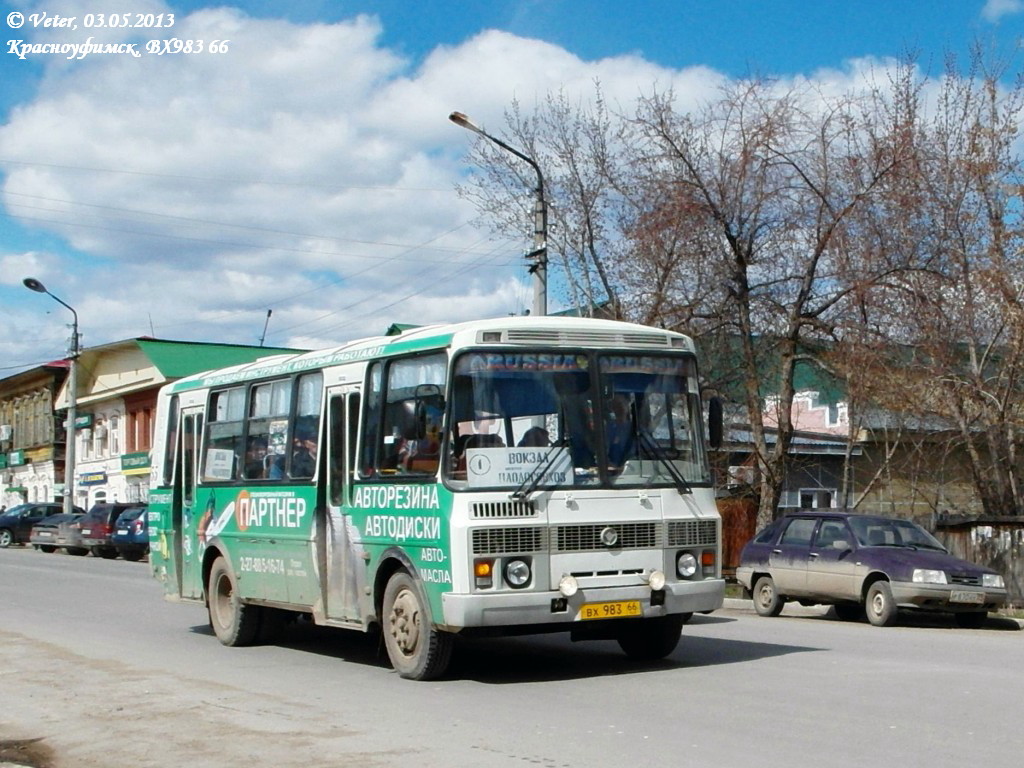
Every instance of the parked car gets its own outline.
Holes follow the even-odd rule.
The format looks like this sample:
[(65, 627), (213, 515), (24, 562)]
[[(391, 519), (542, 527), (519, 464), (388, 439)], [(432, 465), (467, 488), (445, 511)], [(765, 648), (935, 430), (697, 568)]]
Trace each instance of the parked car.
[(126, 509), (117, 519), (111, 540), (117, 551), (125, 560), (134, 561), (139, 560), (149, 552), (149, 541), (147, 517), (148, 508), (144, 504)]
[(81, 531), (81, 544), (89, 549), (95, 556), (112, 559), (117, 557), (118, 552), (111, 539), (117, 519), (125, 510), (138, 505), (129, 503), (98, 503), (93, 506), (82, 520), (78, 523)]
[(1007, 596), (1003, 577), (993, 570), (954, 557), (926, 530), (909, 520), (866, 515), (837, 510), (822, 510), (789, 514), (768, 525), (743, 548), (736, 579), (752, 594), (755, 610), (762, 616), (777, 616), (788, 599), (805, 604), (831, 604), (839, 618), (856, 621), (866, 615), (871, 624), (886, 627), (896, 622), (899, 608), (952, 613), (959, 627), (978, 628), (984, 624), (988, 612), (1005, 604)]
[(24, 504), (13, 507), (0, 516), (0, 548), (6, 548), (14, 544), (23, 544), (29, 541), (32, 527), (45, 518), (63, 512), (63, 504), (56, 502), (38, 502)]
[(47, 553), (55, 552), (59, 548), (65, 548), (69, 554), (78, 555), (87, 555), (89, 550), (81, 546), (81, 535), (78, 523), (85, 517), (85, 511), (77, 507), (77, 511), (71, 514), (58, 514), (45, 518), (32, 527), (29, 540), (32, 545), (41, 551)]

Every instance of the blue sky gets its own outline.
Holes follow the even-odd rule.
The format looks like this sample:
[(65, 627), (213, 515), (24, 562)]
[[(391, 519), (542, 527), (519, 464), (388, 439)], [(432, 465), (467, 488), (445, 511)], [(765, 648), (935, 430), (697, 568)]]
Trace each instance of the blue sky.
[[(222, 56), (93, 56), (72, 63), (55, 54), (14, 55), (7, 42), (0, 63), (0, 320), (8, 333), (0, 341), (0, 377), (63, 354), (68, 313), (49, 299), (24, 289), (21, 278), (34, 275), (78, 310), (86, 346), (149, 333), (165, 338), (255, 343), (272, 308), (267, 343), (320, 347), (379, 332), (391, 322), (432, 322), (521, 312), (530, 303), (530, 285), (520, 257), (530, 239), (496, 241), (474, 223), (474, 210), (454, 192), (472, 137), (445, 119), (456, 108), (499, 130), (502, 111), (515, 97), (528, 106), (554, 89), (583, 93), (599, 78), (607, 93), (626, 102), (651, 86), (668, 82), (700, 98), (718, 79), (760, 75), (854, 80), (859, 66), (916, 51), (923, 67), (937, 73), (947, 51), (964, 57), (975, 40), (1011, 59), (1011, 75), (1021, 71), (1024, 0), (838, 1), (599, 2), (527, 1), (243, 2), (225, 5), (149, 0), (12, 2), (0, 20), (8, 37), (32, 43), (82, 43), (89, 30), (9, 29), (5, 16), (12, 10), (75, 16), (82, 26), (86, 13), (175, 13), (178, 38), (232, 41)], [(136, 42), (153, 36), (91, 30), (98, 41)]]

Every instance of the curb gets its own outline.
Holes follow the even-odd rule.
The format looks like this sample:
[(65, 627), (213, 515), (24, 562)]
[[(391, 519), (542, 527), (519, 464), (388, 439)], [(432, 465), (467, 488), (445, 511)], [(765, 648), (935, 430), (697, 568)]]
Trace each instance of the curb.
[[(829, 613), (830, 606), (826, 605), (804, 606), (794, 602), (786, 602), (784, 610), (787, 616), (820, 616)], [(746, 612), (755, 613), (752, 600), (740, 598), (725, 598), (723, 602), (723, 609)], [(1024, 630), (1024, 620), (1004, 615), (998, 612), (990, 612), (989, 620), (997, 620), (1001, 622), (1014, 622), (1020, 630)]]

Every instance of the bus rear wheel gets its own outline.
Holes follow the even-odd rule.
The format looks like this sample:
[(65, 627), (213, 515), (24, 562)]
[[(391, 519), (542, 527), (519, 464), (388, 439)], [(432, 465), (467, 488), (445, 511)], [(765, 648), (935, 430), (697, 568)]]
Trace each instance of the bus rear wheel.
[(235, 577), (224, 559), (220, 557), (213, 564), (209, 575), (207, 593), (208, 611), (210, 624), (219, 641), (224, 645), (233, 647), (249, 645), (254, 641), (258, 633), (260, 624), (260, 607), (244, 604), (238, 595)]
[(383, 636), (390, 661), (401, 677), (414, 680), (428, 680), (437, 678), (445, 672), (450, 661), (454, 640), (452, 635), (434, 628), (428, 605), (420, 587), (408, 572), (401, 570), (392, 575), (386, 586), (383, 598)]

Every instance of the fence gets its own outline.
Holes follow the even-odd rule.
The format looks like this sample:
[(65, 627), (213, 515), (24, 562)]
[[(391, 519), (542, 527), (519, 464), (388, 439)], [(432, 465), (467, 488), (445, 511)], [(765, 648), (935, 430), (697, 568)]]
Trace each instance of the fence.
[(1024, 518), (1000, 518), (965, 520), (940, 518), (936, 523), (936, 536), (957, 557), (989, 567), (1003, 575), (1009, 595), (1008, 600), (1014, 606), (1024, 606)]

